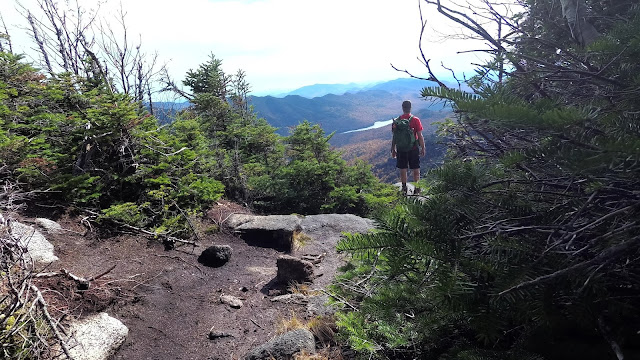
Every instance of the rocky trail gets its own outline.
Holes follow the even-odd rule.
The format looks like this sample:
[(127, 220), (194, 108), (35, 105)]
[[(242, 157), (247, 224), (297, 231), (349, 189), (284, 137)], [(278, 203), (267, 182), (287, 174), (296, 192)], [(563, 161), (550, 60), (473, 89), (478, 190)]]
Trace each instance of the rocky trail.
[[(287, 324), (302, 323), (333, 312), (327, 305), (328, 295), (324, 290), (334, 277), (338, 267), (344, 262), (334, 249), (343, 232), (366, 232), (373, 228), (373, 221), (350, 215), (329, 214), (301, 217), (293, 215), (253, 216), (235, 204), (224, 203), (211, 210), (200, 226), (211, 229), (221, 224), (219, 232), (203, 231), (197, 247), (179, 243), (169, 252), (160, 241), (135, 235), (101, 236), (94, 232), (88, 233), (77, 217), (61, 216), (54, 219), (61, 228), (46, 230), (30, 219), (20, 219), (23, 223), (41, 231), (52, 245), (56, 260), (47, 265), (44, 271), (56, 272), (63, 269), (69, 273), (88, 279), (95, 277), (87, 290), (79, 290), (75, 282), (64, 275), (36, 279), (49, 305), (52, 316), (65, 317), (64, 323), (72, 330), (80, 322), (106, 315), (127, 327), (125, 334), (118, 334), (112, 345), (97, 345), (90, 340), (83, 345), (72, 339), (68, 340), (76, 359), (100, 359), (92, 355), (97, 347), (112, 346), (104, 351), (104, 358), (127, 359), (247, 359), (287, 358), (294, 350), (331, 352), (330, 358), (349, 357), (338, 349), (320, 349), (329, 345), (326, 337), (293, 331), (280, 339), (280, 334), (287, 331)], [(99, 339), (111, 331), (104, 325), (98, 325), (97, 335), (92, 335)], [(293, 288), (286, 284), (293, 280), (307, 283)], [(214, 260), (206, 258), (206, 254), (219, 257)]]

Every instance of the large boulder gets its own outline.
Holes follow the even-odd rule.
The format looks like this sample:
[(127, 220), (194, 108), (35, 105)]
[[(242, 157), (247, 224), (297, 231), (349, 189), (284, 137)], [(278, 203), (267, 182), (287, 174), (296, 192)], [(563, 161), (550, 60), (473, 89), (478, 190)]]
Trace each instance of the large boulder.
[(232, 248), (227, 245), (214, 245), (204, 250), (198, 258), (198, 262), (202, 263), (204, 265), (212, 267), (219, 267), (225, 265), (230, 259), (232, 252)]
[(69, 330), (70, 337), (67, 341), (71, 357), (75, 360), (106, 360), (110, 359), (124, 342), (128, 334), (128, 328), (121, 322), (105, 313), (101, 313), (83, 319), (70, 325)]
[(292, 251), (294, 235), (301, 231), (301, 218), (295, 215), (281, 215), (259, 216), (239, 214), (230, 216), (225, 223), (230, 227), (243, 239), (249, 244), (255, 246), (266, 247), (288, 252)]
[(283, 360), (292, 359), (294, 354), (303, 351), (310, 354), (315, 353), (315, 340), (313, 334), (309, 331), (305, 329), (296, 329), (298, 330), (291, 331), (273, 339), (249, 352), (245, 357), (246, 360), (265, 360), (270, 359)]
[(277, 281), (284, 284), (294, 283), (303, 283), (312, 281), (314, 273), (314, 266), (311, 262), (287, 255), (278, 256), (277, 263)]
[(59, 259), (54, 254), (54, 247), (45, 237), (42, 233), (31, 226), (15, 221), (10, 222), (11, 233), (12, 237), (18, 240), (20, 245), (26, 248), (28, 255), (36, 267), (46, 266)]

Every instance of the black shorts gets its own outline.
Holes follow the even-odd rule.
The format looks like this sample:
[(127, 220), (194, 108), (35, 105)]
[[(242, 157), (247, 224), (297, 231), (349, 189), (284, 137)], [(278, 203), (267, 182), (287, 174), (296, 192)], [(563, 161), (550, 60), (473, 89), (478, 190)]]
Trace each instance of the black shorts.
[(420, 165), (419, 150), (417, 146), (412, 149), (412, 150), (404, 152), (400, 151), (397, 152), (396, 157), (397, 160), (396, 167), (400, 169), (419, 169)]

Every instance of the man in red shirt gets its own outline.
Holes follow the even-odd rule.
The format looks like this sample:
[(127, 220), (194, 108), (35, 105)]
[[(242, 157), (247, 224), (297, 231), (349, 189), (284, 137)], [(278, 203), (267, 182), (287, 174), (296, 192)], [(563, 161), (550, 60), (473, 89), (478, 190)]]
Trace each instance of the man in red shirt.
[[(402, 103), (403, 114), (400, 117), (400, 119), (410, 119), (409, 127), (413, 130), (415, 138), (418, 140), (416, 145), (409, 151), (396, 151), (396, 147), (395, 140), (392, 140), (391, 151), (391, 157), (397, 159), (396, 167), (400, 169), (400, 175), (403, 193), (407, 195), (407, 186), (408, 168), (412, 170), (414, 182), (418, 182), (420, 178), (420, 157), (425, 156), (425, 145), (423, 135), (422, 133), (423, 127), (419, 118), (411, 114), (411, 102), (407, 100)], [(420, 192), (420, 188), (416, 186), (414, 191), (414, 195), (418, 195)], [(392, 126), (392, 131), (395, 131), (395, 122)]]

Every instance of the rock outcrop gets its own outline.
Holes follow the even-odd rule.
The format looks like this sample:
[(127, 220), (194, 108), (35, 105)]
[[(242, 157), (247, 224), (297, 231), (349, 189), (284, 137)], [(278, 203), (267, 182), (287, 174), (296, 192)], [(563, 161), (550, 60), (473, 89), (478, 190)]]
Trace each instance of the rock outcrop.
[(229, 226), (242, 238), (248, 243), (255, 246), (274, 248), (279, 250), (288, 252), (292, 251), (294, 235), (301, 231), (301, 218), (295, 215), (281, 215), (259, 216), (239, 214), (230, 216), (226, 223)]
[(242, 214), (234, 214), (228, 218), (225, 224), (239, 234), (245, 241), (251, 245), (274, 248), (282, 251), (291, 252), (294, 246), (294, 236), (299, 233), (324, 235), (323, 233), (339, 234), (343, 232), (364, 233), (374, 228), (374, 221), (350, 214), (331, 214), (311, 215), (302, 217), (295, 215), (277, 215), (261, 216)]

